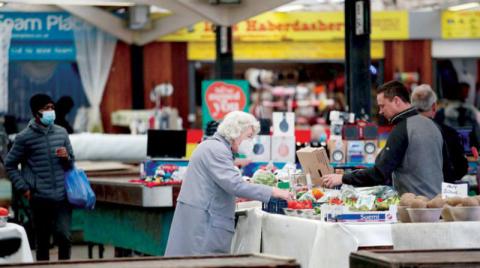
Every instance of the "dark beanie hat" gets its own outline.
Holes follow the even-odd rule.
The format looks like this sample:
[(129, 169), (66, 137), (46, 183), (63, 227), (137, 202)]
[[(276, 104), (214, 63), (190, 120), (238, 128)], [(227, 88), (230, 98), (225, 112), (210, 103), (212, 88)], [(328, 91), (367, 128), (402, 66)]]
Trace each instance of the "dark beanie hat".
[(54, 104), (54, 102), (51, 98), (51, 97), (45, 94), (37, 94), (33, 96), (32, 96), (30, 100), (30, 106), (32, 114), (35, 116), (39, 110), (46, 106), (46, 105), (50, 103)]

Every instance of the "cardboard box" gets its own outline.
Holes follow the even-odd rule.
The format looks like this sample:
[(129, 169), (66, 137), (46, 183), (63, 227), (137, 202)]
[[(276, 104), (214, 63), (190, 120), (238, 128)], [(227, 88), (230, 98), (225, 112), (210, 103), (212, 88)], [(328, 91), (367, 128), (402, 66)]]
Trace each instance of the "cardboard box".
[(292, 112), (274, 112), (272, 116), (273, 118), (273, 135), (276, 136), (285, 136), (290, 137), (295, 135), (295, 114)]
[(305, 174), (310, 174), (312, 181), (313, 185), (322, 185), (322, 176), (328, 174), (334, 173), (334, 171), (330, 164), (326, 151), (324, 148), (305, 147), (297, 151), (297, 155), (300, 163), (303, 169)]
[(258, 136), (254, 138), (254, 146), (252, 151), (249, 155), (251, 160), (254, 162), (269, 162), (271, 159), (271, 136), (267, 135), (258, 135)]
[(293, 136), (289, 137), (281, 136), (272, 136), (271, 156), (273, 161), (276, 162), (290, 162), (295, 163), (295, 137)]

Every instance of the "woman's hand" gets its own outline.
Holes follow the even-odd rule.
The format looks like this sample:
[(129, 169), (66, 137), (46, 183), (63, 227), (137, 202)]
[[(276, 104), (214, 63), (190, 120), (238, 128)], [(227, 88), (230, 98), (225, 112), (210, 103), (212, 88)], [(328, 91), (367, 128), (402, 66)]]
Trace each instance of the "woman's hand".
[(323, 181), (323, 186), (327, 187), (328, 188), (332, 188), (334, 187), (342, 184), (342, 179), (343, 175), (341, 174), (329, 174), (322, 177)]
[(272, 197), (277, 198), (283, 199), (289, 201), (287, 200), (292, 200), (294, 196), (292, 195), (294, 194), (289, 191), (285, 190), (274, 187), (273, 186)]

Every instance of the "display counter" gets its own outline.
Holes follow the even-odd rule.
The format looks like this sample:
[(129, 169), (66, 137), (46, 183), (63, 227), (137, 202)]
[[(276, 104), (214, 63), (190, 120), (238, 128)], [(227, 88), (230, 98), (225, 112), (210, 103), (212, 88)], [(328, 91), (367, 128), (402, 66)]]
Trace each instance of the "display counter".
[(245, 216), (239, 218), (232, 246), (232, 253), (263, 253), (290, 257), (294, 258), (304, 267), (318, 268), (323, 267), (333, 268), (338, 267), (349, 267), (349, 254), (363, 248), (388, 248), (408, 250), (424, 249), (467, 248), (480, 248), (480, 235), (477, 231), (480, 227), (480, 222), (448, 222), (426, 223), (398, 223), (394, 224), (376, 223), (363, 223), (357, 224), (333, 223), (268, 213), (256, 209), (246, 210)]
[(83, 231), (83, 239), (87, 242), (112, 245), (119, 248), (127, 249), (150, 255), (160, 256), (164, 254), (177, 197), (180, 189), (180, 185), (159, 186), (150, 188), (144, 185), (128, 182), (138, 177), (124, 177), (120, 178), (102, 177), (89, 177), (92, 188), (96, 194), (97, 200), (95, 209), (91, 211), (85, 210), (74, 210), (73, 223), (74, 229)]

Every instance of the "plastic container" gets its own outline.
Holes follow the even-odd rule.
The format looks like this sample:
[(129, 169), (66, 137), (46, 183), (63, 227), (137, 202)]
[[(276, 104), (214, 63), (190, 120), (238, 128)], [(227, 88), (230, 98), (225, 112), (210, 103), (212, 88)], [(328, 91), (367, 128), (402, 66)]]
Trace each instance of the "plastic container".
[(450, 207), (449, 210), (455, 222), (456, 221), (480, 221), (480, 207), (476, 206), (478, 207)]
[(0, 227), (2, 227), (6, 226), (8, 218), (8, 216), (0, 216)]
[(410, 223), (411, 221), (410, 217), (407, 210), (408, 206), (397, 206), (397, 216), (398, 220), (399, 220), (404, 223)]
[(440, 216), (443, 208), (407, 208), (407, 209), (411, 222), (436, 222), (440, 220)]
[(267, 203), (263, 203), (262, 205), (262, 209), (267, 212), (271, 213), (280, 214), (284, 214), (284, 212), (283, 208), (287, 208), (288, 206), (288, 204), (286, 200), (275, 198), (271, 198), (269, 202)]

